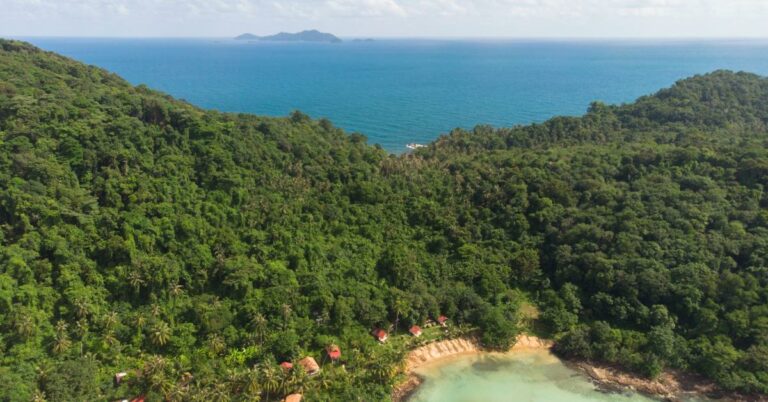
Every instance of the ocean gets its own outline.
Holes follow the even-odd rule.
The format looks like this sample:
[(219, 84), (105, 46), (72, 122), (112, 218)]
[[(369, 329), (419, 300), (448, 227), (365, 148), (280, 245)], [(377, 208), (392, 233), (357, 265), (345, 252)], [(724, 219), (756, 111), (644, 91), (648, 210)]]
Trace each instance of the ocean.
[(376, 143), (393, 153), (405, 151), (407, 143), (427, 143), (457, 127), (470, 128), (480, 123), (499, 127), (540, 122), (557, 115), (582, 115), (590, 102), (625, 103), (673, 84), (676, 80), (720, 69), (742, 70), (768, 75), (768, 40), (633, 41), (603, 40), (466, 40), (382, 39), (369, 42), (347, 40), (339, 44), (243, 42), (226, 39), (133, 39), (21, 38), (36, 45), (115, 72), (134, 84), (144, 84), (200, 106), (230, 112), (244, 112), (282, 117), (297, 109), (317, 118), (326, 117), (345, 130), (365, 134), (371, 143)]
[[(546, 401), (569, 402), (653, 402), (653, 399), (628, 390), (621, 393), (608, 393), (598, 387), (583, 374), (571, 369), (547, 351), (537, 350), (530, 350), (498, 354), (461, 355), (433, 362), (416, 369), (416, 373), (424, 378), (424, 382), (408, 400), (410, 402), (539, 402)], [(706, 402), (709, 398), (694, 396), (682, 398), (686, 402)]]

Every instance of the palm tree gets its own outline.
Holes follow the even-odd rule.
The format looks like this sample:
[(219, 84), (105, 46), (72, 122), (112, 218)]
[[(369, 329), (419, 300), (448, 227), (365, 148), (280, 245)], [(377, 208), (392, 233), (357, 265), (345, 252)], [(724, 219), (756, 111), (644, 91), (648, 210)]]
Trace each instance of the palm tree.
[(80, 348), (80, 355), (83, 355), (87, 337), (89, 333), (89, 326), (88, 321), (84, 318), (80, 318), (75, 324), (76, 332), (80, 340), (79, 344)]
[(111, 311), (107, 313), (106, 313), (103, 319), (103, 324), (105, 329), (107, 330), (111, 330), (117, 324), (119, 317), (119, 316), (116, 311)]
[(280, 386), (280, 381), (279, 376), (276, 370), (275, 366), (268, 363), (263, 365), (261, 369), (262, 385), (264, 390), (267, 394), (267, 401), (269, 400), (269, 396), (275, 393), (279, 390)]
[(395, 321), (394, 332), (396, 335), (400, 318), (400, 317), (408, 312), (409, 306), (406, 301), (400, 298), (396, 298), (394, 302), (393, 308), (396, 315)]
[(166, 397), (167, 402), (181, 402), (189, 399), (187, 389), (183, 384), (176, 384), (170, 392)]
[(283, 317), (283, 330), (287, 330), (291, 312), (292, 314), (292, 309), (290, 305), (286, 303), (282, 304), (281, 309)]
[(160, 321), (153, 326), (150, 334), (153, 345), (154, 344), (157, 346), (164, 346), (170, 339), (172, 332), (170, 326), (164, 322)]
[(70, 347), (72, 342), (71, 341), (66, 333), (56, 333), (53, 345), (53, 352), (57, 354), (61, 354), (67, 351)]
[(56, 328), (55, 329), (57, 333), (64, 333), (66, 332), (68, 328), (68, 324), (63, 320), (58, 320), (56, 324)]
[(210, 334), (208, 338), (208, 345), (210, 350), (216, 355), (220, 354), (226, 347), (226, 344), (224, 340), (220, 335), (216, 334)]
[(158, 304), (154, 303), (153, 303), (150, 308), (152, 316), (154, 317), (158, 317), (161, 314), (162, 310), (160, 306)]
[(263, 343), (263, 339), (267, 329), (268, 322), (266, 318), (260, 313), (256, 313), (252, 319), (251, 318), (251, 323), (256, 333), (259, 338), (259, 345), (261, 346)]
[(261, 385), (258, 371), (249, 368), (243, 375), (242, 384), (242, 388), (246, 396), (247, 400), (257, 401), (260, 399), (261, 389)]
[(136, 293), (140, 291), (145, 282), (140, 271), (136, 270), (132, 270), (128, 275), (128, 280), (131, 285)]
[(184, 287), (176, 282), (175, 282), (169, 286), (169, 292), (171, 304), (171, 313), (170, 315), (172, 325), (175, 323), (176, 307), (176, 301), (184, 292)]
[(74, 303), (75, 311), (77, 317), (81, 319), (87, 316), (90, 312), (90, 307), (87, 302), (81, 299), (77, 299)]
[(169, 294), (174, 297), (177, 297), (183, 294), (184, 290), (183, 286), (181, 284), (174, 282), (169, 288)]
[(285, 381), (284, 387), (291, 389), (285, 389), (286, 392), (304, 393), (310, 380), (310, 378), (307, 374), (303, 367), (299, 366), (290, 372)]
[(38, 390), (36, 390), (33, 395), (31, 401), (34, 402), (47, 402), (45, 392)]
[(213, 389), (209, 397), (209, 401), (216, 402), (227, 402), (231, 401), (230, 394), (227, 388), (225, 383), (217, 383), (213, 385)]
[(147, 321), (147, 318), (141, 313), (139, 313), (135, 316), (134, 321), (137, 331), (137, 332), (136, 336), (141, 337), (142, 333), (142, 331), (146, 325)]
[(31, 315), (27, 314), (20, 314), (22, 313), (16, 315), (14, 322), (14, 327), (17, 333), (21, 338), (25, 339), (29, 339), (36, 333), (37, 327), (35, 322)]

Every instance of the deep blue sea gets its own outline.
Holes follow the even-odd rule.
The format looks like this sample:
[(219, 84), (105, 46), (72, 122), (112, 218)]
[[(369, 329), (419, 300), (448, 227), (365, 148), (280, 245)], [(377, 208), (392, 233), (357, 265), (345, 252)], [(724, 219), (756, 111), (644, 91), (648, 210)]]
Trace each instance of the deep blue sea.
[(42, 47), (115, 72), (135, 84), (142, 83), (203, 107), (227, 111), (284, 116), (297, 108), (314, 117), (327, 117), (340, 127), (365, 134), (371, 143), (378, 143), (391, 152), (402, 152), (408, 142), (426, 143), (456, 127), (470, 128), (478, 124), (505, 126), (542, 121), (556, 115), (581, 115), (594, 99), (610, 103), (630, 102), (638, 97), (671, 85), (678, 79), (719, 69), (743, 70), (768, 75), (768, 41), (733, 40), (705, 41), (608, 41), (480, 40), (382, 40), (333, 44), (241, 42), (224, 39), (108, 39), (22, 38)]

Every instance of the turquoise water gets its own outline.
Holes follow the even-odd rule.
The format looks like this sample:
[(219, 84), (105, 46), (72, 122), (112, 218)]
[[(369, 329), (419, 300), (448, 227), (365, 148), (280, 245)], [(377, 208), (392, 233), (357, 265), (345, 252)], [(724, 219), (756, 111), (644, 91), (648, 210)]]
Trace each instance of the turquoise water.
[(768, 74), (768, 41), (645, 42), (641, 41), (497, 41), (385, 40), (331, 44), (244, 42), (220, 39), (102, 39), (22, 38), (44, 48), (114, 71), (135, 84), (143, 83), (203, 107), (221, 110), (283, 116), (297, 108), (315, 117), (327, 117), (341, 127), (367, 135), (370, 143), (379, 143), (392, 152), (401, 152), (409, 142), (426, 143), (455, 127), (470, 128), (480, 123), (504, 126), (542, 121), (556, 115), (581, 115), (593, 99), (613, 103), (628, 102), (666, 86), (681, 78), (722, 68)]
[(653, 400), (634, 393), (617, 394), (600, 392), (586, 377), (567, 367), (546, 351), (528, 351), (506, 354), (483, 354), (457, 357), (446, 362), (437, 362), (421, 368), (416, 371), (427, 379), (408, 402), (583, 402), (649, 402)]

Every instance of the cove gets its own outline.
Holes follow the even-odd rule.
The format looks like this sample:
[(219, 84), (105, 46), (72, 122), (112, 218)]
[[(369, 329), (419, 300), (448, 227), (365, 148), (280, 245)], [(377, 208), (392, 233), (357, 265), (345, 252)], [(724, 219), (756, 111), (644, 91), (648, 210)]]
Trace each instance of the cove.
[(525, 350), (502, 354), (496, 353), (465, 354), (432, 362), (413, 370), (416, 374), (424, 378), (424, 382), (407, 401), (412, 402), (535, 402), (543, 401), (581, 402), (619, 401), (626, 402), (648, 402), (654, 399), (628, 391), (624, 393), (607, 393), (600, 390), (584, 375), (568, 367), (561, 361), (546, 350)]

